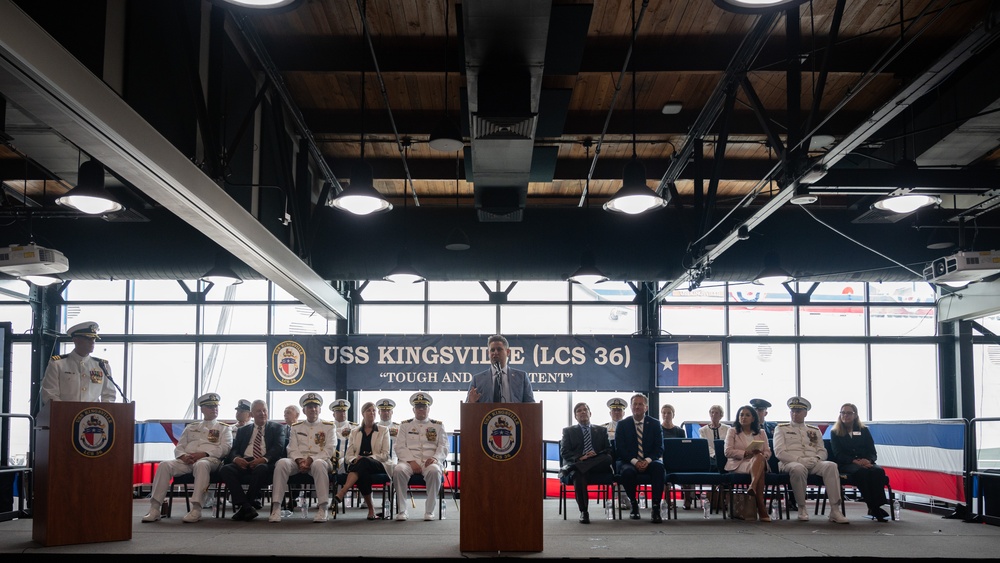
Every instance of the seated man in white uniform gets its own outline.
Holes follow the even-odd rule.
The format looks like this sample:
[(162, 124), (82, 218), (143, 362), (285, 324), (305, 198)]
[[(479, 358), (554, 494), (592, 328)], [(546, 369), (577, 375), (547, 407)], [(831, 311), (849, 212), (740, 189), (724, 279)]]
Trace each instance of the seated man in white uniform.
[(222, 460), (230, 451), (233, 441), (231, 426), (218, 420), (220, 395), (216, 393), (207, 393), (200, 396), (197, 401), (204, 419), (187, 425), (183, 431), (174, 450), (175, 459), (164, 461), (159, 463), (152, 485), (151, 504), (149, 512), (141, 519), (143, 523), (155, 522), (161, 518), (161, 506), (174, 476), (194, 473), (194, 490), (191, 497), (191, 510), (183, 518), (183, 522), (190, 523), (199, 522), (202, 514), (202, 501), (208, 487), (211, 472), (219, 469), (222, 464)]
[(400, 425), (394, 447), (397, 459), (397, 463), (393, 469), (393, 486), (396, 492), (397, 511), (394, 520), (407, 520), (406, 499), (407, 488), (410, 477), (415, 474), (423, 474), (426, 485), (426, 499), (423, 520), (433, 520), (441, 480), (448, 450), (448, 438), (442, 422), (428, 418), (429, 408), (433, 401), (428, 393), (419, 392), (410, 396), (410, 403), (413, 407), (414, 418), (403, 421)]
[(334, 467), (333, 462), (337, 440), (333, 422), (319, 420), (319, 414), (324, 400), (318, 393), (310, 392), (303, 395), (299, 402), (306, 417), (305, 421), (296, 422), (289, 427), (286, 457), (276, 461), (272, 486), (272, 507), (268, 522), (276, 523), (281, 521), (281, 502), (287, 490), (289, 476), (298, 473), (305, 473), (312, 476), (317, 496), (318, 509), (313, 521), (319, 523), (327, 521), (329, 502), (330, 474)]

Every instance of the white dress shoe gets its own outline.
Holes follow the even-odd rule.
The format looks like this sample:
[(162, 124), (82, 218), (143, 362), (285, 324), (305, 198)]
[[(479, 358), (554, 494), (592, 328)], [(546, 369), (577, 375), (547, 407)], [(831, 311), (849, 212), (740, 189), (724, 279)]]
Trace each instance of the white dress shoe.
[(829, 516), (829, 520), (834, 523), (841, 524), (849, 524), (849, 519), (842, 514), (839, 509), (833, 508)]
[(805, 510), (800, 510), (798, 511), (797, 512), (797, 517), (799, 521), (807, 521), (809, 520), (809, 516), (807, 511)]
[(202, 514), (201, 508), (195, 507), (183, 517), (182, 521), (186, 523), (194, 523), (200, 521)]
[(429, 512), (424, 514), (423, 519), (425, 521), (430, 521), (434, 520), (434, 514)]
[(157, 521), (161, 519), (161, 512), (158, 506), (154, 508), (151, 508), (147, 514), (141, 519), (141, 522), (148, 523)]
[(408, 519), (407, 515), (404, 511), (403, 513), (397, 513), (395, 516), (395, 520), (398, 521), (404, 521)]
[(280, 508), (276, 509), (277, 510), (272, 510), (268, 518), (268, 522), (273, 523), (280, 523), (282, 519), (281, 517)]
[(328, 510), (326, 504), (323, 504), (318, 507), (317, 512), (313, 520), (314, 523), (322, 523), (328, 521)]

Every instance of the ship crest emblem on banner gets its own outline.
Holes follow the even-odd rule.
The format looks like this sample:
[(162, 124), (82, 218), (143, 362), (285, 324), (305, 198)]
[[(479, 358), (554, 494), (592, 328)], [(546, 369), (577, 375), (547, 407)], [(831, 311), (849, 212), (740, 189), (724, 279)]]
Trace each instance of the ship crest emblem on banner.
[(99, 457), (107, 453), (113, 445), (115, 434), (115, 423), (113, 417), (107, 410), (99, 408), (88, 408), (79, 412), (74, 419), (73, 425), (74, 447), (79, 454), (88, 457)]
[(275, 379), (285, 386), (291, 386), (301, 381), (305, 372), (306, 354), (304, 348), (295, 341), (284, 341), (276, 345), (272, 353), (272, 369)]
[(515, 413), (508, 409), (494, 409), (484, 417), (482, 425), (482, 446), (486, 455), (496, 461), (507, 461), (516, 456), (521, 447), (523, 436), (521, 421)]

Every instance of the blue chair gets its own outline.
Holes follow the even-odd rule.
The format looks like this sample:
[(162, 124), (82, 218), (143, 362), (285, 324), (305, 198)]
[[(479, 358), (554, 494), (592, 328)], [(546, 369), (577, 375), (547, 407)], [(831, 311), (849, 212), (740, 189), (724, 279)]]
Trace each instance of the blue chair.
[[(666, 474), (666, 489), (670, 490), (676, 485), (708, 485), (714, 489), (724, 491), (729, 483), (729, 476), (712, 469), (711, 460), (708, 450), (708, 440), (700, 438), (695, 439), (683, 438), (664, 439), (664, 454), (663, 461)], [(677, 519), (676, 503), (672, 505), (673, 518)], [(726, 519), (726, 507), (724, 503), (721, 508), (722, 517)]]
[[(382, 498), (381, 508), (391, 506), (391, 502), (389, 498), (391, 486), (391, 477), (385, 473), (372, 474), (372, 488), (374, 493), (375, 489), (380, 489)], [(336, 482), (335, 490), (342, 487), (346, 484), (347, 474), (335, 474), (330, 482)], [(340, 512), (346, 514), (347, 502), (343, 502), (339, 504)], [(354, 495), (355, 499), (360, 497), (360, 492), (357, 487), (357, 483), (351, 488), (358, 493)], [(387, 516), (382, 509), (382, 518), (387, 519), (391, 518), (391, 510)]]
[[(765, 498), (771, 509), (777, 501), (777, 518), (782, 519), (783, 497), (788, 494), (787, 489), (789, 483), (788, 474), (777, 473), (777, 460), (773, 455), (768, 461), (768, 470), (765, 474)], [(734, 473), (725, 471), (725, 461), (718, 465), (720, 473), (727, 475), (730, 480), (730, 490), (736, 486), (747, 487), (752, 482), (749, 474)], [(716, 460), (725, 460), (725, 440), (715, 440)]]
[[(616, 485), (617, 485), (613, 459), (607, 473), (595, 473), (588, 477), (588, 494), (591, 487), (596, 487), (598, 495), (597, 502), (603, 502), (606, 509), (608, 501), (612, 503), (612, 508), (614, 507)], [(567, 475), (560, 474), (559, 479), (560, 486), (559, 501), (559, 512), (566, 521), (568, 510), (568, 491), (574, 487), (573, 480)], [(546, 442), (546, 457), (548, 457), (550, 444)], [(560, 461), (564, 465), (569, 462), (565, 460)], [(559, 444), (555, 443), (557, 453)], [(612, 518), (616, 512), (612, 509)]]

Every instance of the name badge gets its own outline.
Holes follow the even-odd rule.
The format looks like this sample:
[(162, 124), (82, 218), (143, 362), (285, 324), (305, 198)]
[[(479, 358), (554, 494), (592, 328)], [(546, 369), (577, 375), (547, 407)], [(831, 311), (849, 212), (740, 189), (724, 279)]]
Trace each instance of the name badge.
[(859, 431), (854, 431), (850, 434), (853, 436), (860, 436), (861, 434), (861, 432)]

